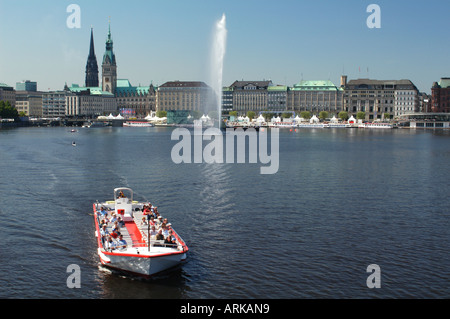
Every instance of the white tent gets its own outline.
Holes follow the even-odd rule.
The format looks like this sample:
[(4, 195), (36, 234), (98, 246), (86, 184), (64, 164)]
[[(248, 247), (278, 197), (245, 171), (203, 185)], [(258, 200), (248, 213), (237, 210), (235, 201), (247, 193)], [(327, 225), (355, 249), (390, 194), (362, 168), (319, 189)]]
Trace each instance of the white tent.
[(115, 117), (111, 114), (106, 118), (110, 120), (115, 119)]
[(265, 122), (265, 120), (263, 116), (262, 117), (262, 113), (257, 119), (257, 122), (261, 123)]
[(338, 120), (334, 115), (333, 118), (332, 117), (331, 122), (336, 123), (338, 122)]
[(281, 118), (279, 116), (277, 117), (273, 117), (271, 120), (271, 122), (281, 122)]
[(348, 121), (348, 123), (352, 124), (356, 123), (356, 119), (353, 117), (353, 114)]
[(310, 119), (310, 123), (318, 123), (319, 121), (319, 119), (315, 116), (317, 115), (312, 115), (314, 116)]
[(115, 119), (120, 120), (124, 119), (124, 117), (123, 116), (119, 114), (116, 118), (115, 116)]

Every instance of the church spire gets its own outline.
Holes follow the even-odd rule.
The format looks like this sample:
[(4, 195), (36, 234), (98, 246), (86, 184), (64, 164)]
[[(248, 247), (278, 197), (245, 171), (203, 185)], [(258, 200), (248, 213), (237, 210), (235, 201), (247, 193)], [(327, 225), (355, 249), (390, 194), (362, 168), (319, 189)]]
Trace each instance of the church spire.
[(91, 28), (91, 35), (90, 46), (90, 50), (89, 57), (95, 57), (94, 41), (93, 38), (93, 28)]
[(97, 87), (99, 86), (99, 82), (98, 75), (99, 74), (98, 65), (95, 53), (93, 34), (93, 28), (91, 28), (91, 30), (90, 49), (86, 67), (86, 73), (85, 86), (88, 87)]

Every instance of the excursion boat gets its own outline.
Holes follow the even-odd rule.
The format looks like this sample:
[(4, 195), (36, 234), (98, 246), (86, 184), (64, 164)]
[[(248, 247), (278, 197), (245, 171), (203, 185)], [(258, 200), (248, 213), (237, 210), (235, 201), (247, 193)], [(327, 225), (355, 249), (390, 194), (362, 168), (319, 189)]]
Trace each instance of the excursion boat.
[(394, 127), (394, 125), (389, 123), (363, 123), (358, 125), (358, 128), (363, 128), (380, 129), (393, 129)]
[[(167, 223), (167, 230), (171, 232), (172, 240), (170, 243), (166, 240), (158, 239), (151, 235), (151, 230), (149, 225), (142, 224), (143, 219), (148, 220), (144, 209), (150, 206), (150, 203), (139, 202), (133, 200), (133, 190), (129, 188), (114, 188), (114, 200), (100, 203), (94, 203), (93, 207), (98, 248), (97, 249), (101, 264), (109, 268), (123, 272), (147, 278), (164, 271), (179, 265), (186, 260), (188, 248), (182, 238), (175, 232), (170, 223)], [(122, 225), (119, 231), (126, 243), (126, 246), (118, 240), (114, 238), (114, 223), (111, 222), (114, 215), (122, 220)], [(106, 224), (106, 227), (100, 226), (106, 215), (109, 220)], [(165, 220), (161, 217), (154, 220)], [(104, 236), (105, 233), (109, 235)]]
[(345, 123), (328, 123), (326, 127), (329, 128), (350, 128), (351, 126), (351, 124)]
[(140, 122), (132, 121), (128, 121), (122, 124), (124, 125), (122, 126), (127, 127), (152, 127), (155, 125), (149, 122)]
[(321, 123), (302, 123), (298, 124), (294, 127), (301, 128), (324, 128), (328, 127), (327, 124)]

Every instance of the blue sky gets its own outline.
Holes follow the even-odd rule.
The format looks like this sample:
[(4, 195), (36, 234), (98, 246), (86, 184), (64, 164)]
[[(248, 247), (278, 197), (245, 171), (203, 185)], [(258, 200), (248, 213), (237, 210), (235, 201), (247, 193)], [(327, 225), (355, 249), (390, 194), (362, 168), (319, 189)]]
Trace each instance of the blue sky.
[[(62, 89), (65, 82), (83, 84), (86, 61), (89, 51), (90, 26), (94, 27), (95, 48), (99, 67), (104, 52), (109, 16), (118, 66), (118, 77), (129, 79), (133, 85), (148, 85), (152, 82), (157, 85), (173, 80), (209, 81), (209, 57), (214, 23), (225, 13), (227, 18), (228, 38), (224, 69), (223, 85), (229, 85), (236, 80), (255, 80), (270, 79), (276, 84), (292, 85), (302, 80), (330, 80), (338, 85), (341, 74), (347, 74), (349, 79), (370, 78), (383, 80), (408, 79), (413, 81), (421, 91), (429, 92), (433, 82), (450, 75), (450, 18), (450, 2), (439, 0), (422, 1), (336, 0), (313, 1), (293, 0), (268, 1), (240, 0), (217, 1), (213, 0), (173, 0), (169, 1), (137, 0), (122, 1), (48, 0), (0, 0), (0, 81), (14, 87), (16, 82), (27, 79), (38, 82), (38, 90)], [(366, 8), (373, 2), (381, 7), (381, 29), (369, 29), (366, 24), (367, 16)], [(81, 7), (81, 29), (69, 29), (65, 23), (69, 15), (65, 9), (73, 3)]]

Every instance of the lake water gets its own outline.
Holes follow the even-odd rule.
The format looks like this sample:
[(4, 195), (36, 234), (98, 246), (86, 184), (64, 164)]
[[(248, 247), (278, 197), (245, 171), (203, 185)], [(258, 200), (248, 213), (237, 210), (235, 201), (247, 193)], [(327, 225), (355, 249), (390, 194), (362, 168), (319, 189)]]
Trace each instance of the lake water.
[[(156, 298), (160, 299), (231, 298), (262, 298), (277, 299), (318, 298), (449, 298), (450, 259), (449, 255), (450, 131), (334, 129), (303, 129), (296, 132), (280, 131), (279, 171), (273, 175), (260, 175), (260, 164), (174, 164), (171, 159), (172, 140), (170, 128), (80, 128), (76, 134), (62, 128), (22, 128), (0, 131), (0, 239), (0, 298)], [(131, 187), (137, 199), (151, 201), (172, 223), (189, 247), (188, 260), (182, 267), (148, 281), (122, 276), (102, 268), (96, 253), (92, 202), (110, 200), (116, 187)], [(366, 282), (368, 277), (367, 266), (377, 264), (381, 271), (381, 289), (368, 289)], [(81, 289), (67, 288), (67, 266), (77, 264), (81, 271)]]

